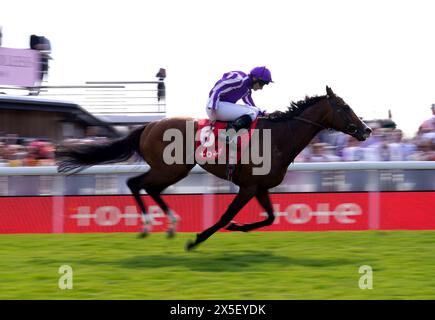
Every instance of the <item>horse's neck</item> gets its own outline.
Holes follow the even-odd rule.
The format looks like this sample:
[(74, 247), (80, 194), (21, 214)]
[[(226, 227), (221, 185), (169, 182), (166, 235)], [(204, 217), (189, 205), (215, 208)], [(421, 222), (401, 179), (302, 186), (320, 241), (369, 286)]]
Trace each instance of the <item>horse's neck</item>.
[[(292, 137), (292, 143), (291, 150), (289, 153), (288, 165), (293, 162), (297, 155), (302, 152), (302, 151), (321, 130), (321, 128), (315, 126), (315, 125), (308, 123), (296, 119), (292, 119), (287, 122), (288, 126), (289, 136)], [(309, 119), (318, 123), (319, 123), (321, 119), (313, 119), (315, 120)], [(308, 117), (301, 116), (308, 119)]]
[(293, 134), (295, 138), (299, 136), (301, 137), (300, 140), (295, 141), (294, 155), (294, 158), (303, 150), (320, 131), (321, 129), (310, 124), (303, 122), (302, 122), (298, 125), (294, 124), (293, 126), (294, 130)]

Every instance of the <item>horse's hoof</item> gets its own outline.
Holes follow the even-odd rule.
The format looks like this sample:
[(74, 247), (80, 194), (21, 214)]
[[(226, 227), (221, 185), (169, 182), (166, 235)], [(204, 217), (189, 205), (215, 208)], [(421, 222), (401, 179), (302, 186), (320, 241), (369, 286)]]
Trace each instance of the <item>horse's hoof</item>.
[(243, 226), (239, 224), (234, 222), (231, 222), (226, 228), (226, 230), (233, 231), (241, 231), (242, 227)]
[(225, 228), (225, 229), (231, 231), (237, 231), (235, 224), (232, 223)]
[(149, 236), (149, 232), (148, 231), (146, 232), (141, 232), (138, 234), (138, 238), (142, 239), (147, 237)]
[(191, 251), (196, 245), (195, 244), (192, 240), (188, 240), (185, 246), (185, 250), (187, 251)]
[(170, 239), (174, 238), (176, 234), (176, 231), (175, 230), (171, 228), (170, 230), (169, 228), (166, 232), (167, 238)]

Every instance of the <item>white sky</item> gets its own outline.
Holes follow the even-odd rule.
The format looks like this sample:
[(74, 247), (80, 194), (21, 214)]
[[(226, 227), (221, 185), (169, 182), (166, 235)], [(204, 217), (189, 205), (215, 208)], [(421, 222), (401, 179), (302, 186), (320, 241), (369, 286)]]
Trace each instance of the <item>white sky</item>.
[(88, 0), (60, 1), (40, 0), (36, 1), (2, 0), (0, 14), (0, 24), (3, 28), (3, 47), (28, 48), (30, 34), (45, 35), (51, 40), (53, 52), (48, 84), (73, 84), (88, 81), (115, 81), (152, 80), (160, 67), (167, 68), (167, 104), (168, 116), (180, 115), (206, 117), (205, 106), (209, 90), (224, 72), (235, 70), (248, 71), (256, 65), (267, 65), (271, 70), (275, 83), (252, 95), (256, 104), (269, 111), (286, 108), (291, 100), (300, 100), (306, 95), (323, 95), (327, 84), (352, 107), (358, 115), (366, 118), (387, 117), (387, 110), (392, 109), (393, 118), (408, 135), (413, 134), (422, 121), (430, 117), (430, 105), (435, 102), (435, 4), (430, 1), (318, 0), (285, 1), (269, 0), (209, 0), (95, 1)]

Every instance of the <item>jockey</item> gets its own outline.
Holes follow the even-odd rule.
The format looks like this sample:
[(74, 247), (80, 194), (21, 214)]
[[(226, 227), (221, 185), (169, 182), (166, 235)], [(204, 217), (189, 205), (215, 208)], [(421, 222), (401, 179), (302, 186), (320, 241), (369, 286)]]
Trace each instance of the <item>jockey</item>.
[[(206, 111), (211, 121), (233, 121), (228, 129), (233, 129), (238, 130), (244, 128), (248, 129), (253, 121), (260, 115), (264, 115), (265, 112), (256, 107), (252, 99), (251, 94), (252, 90), (262, 90), (264, 86), (272, 82), (271, 73), (265, 66), (253, 68), (248, 75), (240, 71), (232, 71), (224, 74), (222, 78), (218, 81), (210, 92)], [(241, 98), (246, 105), (236, 104)]]

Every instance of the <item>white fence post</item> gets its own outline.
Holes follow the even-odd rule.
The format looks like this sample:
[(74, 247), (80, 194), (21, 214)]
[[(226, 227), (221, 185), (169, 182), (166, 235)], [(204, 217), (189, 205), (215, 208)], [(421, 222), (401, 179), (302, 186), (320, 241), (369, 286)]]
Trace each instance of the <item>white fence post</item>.
[(369, 185), (367, 186), (368, 192), (368, 230), (376, 230), (380, 228), (380, 187), (379, 180), (380, 170), (370, 170), (368, 174), (369, 174)]
[(55, 176), (54, 187), (52, 206), (52, 233), (64, 233), (64, 209), (65, 211), (64, 202), (64, 177), (61, 175)]

